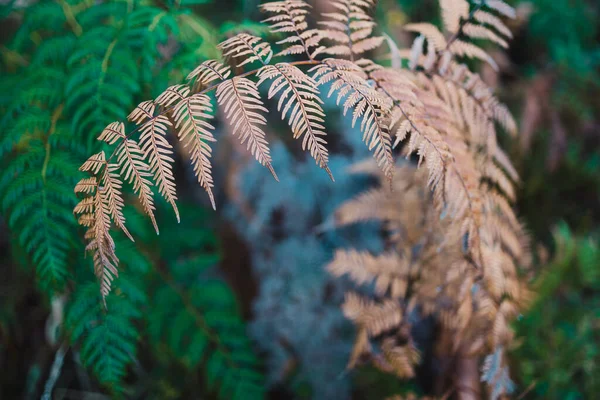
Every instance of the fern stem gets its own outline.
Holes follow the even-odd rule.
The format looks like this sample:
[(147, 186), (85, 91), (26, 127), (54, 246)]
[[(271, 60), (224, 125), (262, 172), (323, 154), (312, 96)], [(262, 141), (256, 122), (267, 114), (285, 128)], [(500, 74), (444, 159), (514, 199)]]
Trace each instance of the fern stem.
[(75, 17), (74, 13), (70, 5), (64, 0), (58, 0), (67, 21), (76, 36), (80, 37), (83, 31), (81, 25), (77, 21)]

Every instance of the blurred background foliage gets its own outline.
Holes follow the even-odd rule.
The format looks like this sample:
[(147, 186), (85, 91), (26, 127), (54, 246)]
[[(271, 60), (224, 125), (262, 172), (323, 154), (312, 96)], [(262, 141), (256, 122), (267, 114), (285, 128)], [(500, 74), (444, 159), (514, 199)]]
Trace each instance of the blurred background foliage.
[[(138, 103), (179, 82), (201, 61), (215, 57), (215, 44), (240, 30), (267, 37), (256, 1), (230, 0), (1, 0), (0, 7), (0, 259), (3, 277), (0, 287), (0, 398), (136, 398), (177, 399), (181, 398), (376, 399), (407, 392), (428, 394), (428, 371), (420, 371), (415, 380), (403, 382), (365, 367), (346, 372), (345, 366), (354, 333), (338, 308), (348, 282), (332, 279), (323, 268), (335, 249), (350, 241), (379, 250), (378, 227), (369, 225), (332, 233), (317, 229), (337, 206), (372, 183), (346, 175), (343, 170), (366, 155), (345, 118), (330, 118), (331, 167), (337, 179), (334, 185), (282, 135), (278, 120), (269, 125), (270, 133), (280, 139), (273, 147), (273, 164), (282, 180), (279, 184), (228, 141), (228, 125), (217, 126), (224, 139), (215, 154), (219, 212), (208, 212), (187, 164), (178, 161), (180, 187), (186, 221), (178, 225), (159, 203), (160, 237), (133, 208), (126, 211), (137, 241), (118, 240), (117, 249), (123, 266), (107, 303), (108, 313), (102, 309), (91, 262), (82, 256), (83, 241), (70, 212), (76, 200), (71, 188), (78, 179), (77, 166), (101, 145), (93, 139), (107, 123), (122, 119)], [(521, 174), (519, 213), (532, 235), (537, 267), (530, 274), (538, 294), (532, 308), (515, 323), (520, 345), (511, 351), (511, 368), (521, 399), (593, 399), (600, 388), (600, 254), (598, 248), (600, 220), (600, 3), (594, 0), (512, 0), (519, 17), (510, 24), (515, 36), (509, 51), (492, 53), (501, 68), (499, 73), (480, 65), (482, 76), (519, 119), (520, 140), (505, 143)], [(403, 45), (411, 39), (401, 28), (407, 21), (439, 21), (437, 0), (380, 0), (376, 14), (382, 30)], [(340, 111), (328, 101), (325, 106), (330, 117)], [(313, 0), (316, 10), (324, 4)]]

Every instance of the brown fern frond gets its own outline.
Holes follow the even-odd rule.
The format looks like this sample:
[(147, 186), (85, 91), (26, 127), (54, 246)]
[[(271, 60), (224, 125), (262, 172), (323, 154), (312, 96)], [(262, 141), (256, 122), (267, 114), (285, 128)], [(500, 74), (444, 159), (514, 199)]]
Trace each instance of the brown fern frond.
[(75, 194), (76, 193), (93, 194), (97, 187), (97, 181), (96, 177), (91, 177), (89, 178), (84, 178), (79, 181), (76, 185), (74, 189)]
[(403, 27), (407, 31), (419, 33), (419, 34), (424, 36), (434, 47), (435, 51), (441, 51), (445, 49), (447, 45), (444, 35), (440, 32), (438, 28), (433, 25), (429, 23), (411, 23), (413, 24), (408, 24)]
[(224, 57), (243, 58), (243, 61), (236, 66), (240, 67), (253, 62), (258, 61), (262, 64), (268, 64), (273, 54), (269, 43), (263, 42), (261, 38), (245, 33), (240, 33), (226, 40), (218, 45), (218, 48), (222, 50)]
[(210, 99), (207, 95), (201, 94), (196, 94), (183, 99), (179, 102), (173, 111), (173, 116), (177, 133), (179, 138), (183, 143), (185, 147), (190, 149), (190, 157), (194, 171), (200, 185), (204, 188), (208, 195), (213, 209), (217, 209), (212, 191), (213, 182), (210, 159), (212, 151), (208, 142), (215, 142), (216, 140), (211, 131), (215, 129), (207, 120), (212, 118), (212, 107)]
[(265, 133), (261, 127), (266, 125), (266, 119), (260, 112), (267, 113), (268, 111), (264, 106), (256, 83), (246, 78), (240, 77), (236, 77), (230, 80), (225, 81), (218, 86), (216, 94), (219, 105), (223, 107), (225, 115), (230, 122), (233, 128), (233, 133), (239, 135), (242, 145), (247, 141), (247, 147), (258, 162), (267, 167), (277, 181), (278, 178), (272, 166), (270, 153)]
[(95, 274), (100, 281), (102, 297), (106, 297), (110, 291), (111, 285), (114, 277), (118, 276), (117, 266), (119, 262), (114, 250), (115, 247), (114, 242), (109, 232), (110, 228), (110, 212), (108, 208), (108, 203), (100, 187), (94, 197), (94, 212), (91, 217), (93, 221), (86, 236), (90, 241), (86, 248), (87, 251), (93, 251), (94, 268)]
[(478, 59), (487, 62), (494, 70), (498, 71), (498, 66), (491, 56), (479, 47), (471, 43), (460, 40), (455, 40), (450, 46), (449, 50), (453, 53), (459, 56), (465, 56), (465, 57)]
[(508, 44), (505, 40), (495, 33), (489, 29), (483, 26), (467, 23), (462, 28), (464, 34), (468, 37), (475, 39), (483, 39), (491, 41), (499, 45), (504, 48), (508, 48)]
[(344, 99), (344, 116), (351, 108), (353, 112), (352, 126), (354, 126), (358, 118), (362, 118), (360, 128), (363, 133), (363, 140), (367, 145), (369, 149), (374, 151), (374, 157), (388, 178), (392, 177), (394, 164), (388, 122), (386, 115), (393, 104), (388, 98), (369, 86), (366, 80), (362, 69), (350, 61), (333, 59), (325, 59), (323, 63), (310, 70), (314, 72), (314, 78), (320, 86), (332, 82), (328, 97), (337, 92), (337, 105)]
[(346, 274), (356, 283), (360, 285), (364, 284), (368, 284), (375, 280), (375, 292), (383, 297), (389, 290), (390, 297), (396, 299), (404, 296), (406, 291), (408, 270), (409, 265), (408, 261), (402, 258), (396, 252), (386, 253), (378, 256), (374, 256), (367, 252), (360, 252), (353, 250), (346, 251), (340, 250), (336, 250), (333, 261), (325, 267), (333, 275), (339, 277)]
[(377, 336), (384, 332), (398, 327), (402, 321), (403, 317), (403, 312), (400, 303), (394, 300), (386, 300), (382, 303), (377, 303), (369, 299), (364, 298), (354, 293), (350, 292), (346, 293), (344, 302), (342, 306), (342, 311), (346, 317), (367, 330), (368, 335), (372, 337)]
[(148, 160), (149, 167), (158, 187), (159, 193), (170, 203), (174, 210), (178, 221), (180, 221), (180, 218), (176, 203), (177, 198), (174, 178), (171, 163), (175, 162), (171, 155), (173, 152), (172, 147), (166, 137), (167, 131), (172, 125), (168, 118), (162, 115), (159, 115), (143, 124), (140, 129), (141, 133), (140, 138), (140, 147), (144, 155), (144, 159)]
[(400, 378), (409, 378), (414, 377), (415, 373), (414, 366), (420, 362), (420, 355), (417, 349), (411, 343), (401, 346), (397, 345), (393, 338), (387, 338), (382, 345), (382, 349), (385, 360), (391, 367), (392, 371)]
[(339, 56), (346, 56), (353, 60), (358, 56), (368, 51), (373, 50), (381, 45), (385, 39), (381, 36), (372, 36), (373, 30), (376, 25), (371, 17), (367, 13), (374, 5), (374, 1), (352, 0), (336, 0), (331, 3), (337, 12), (322, 14), (329, 19), (318, 23), (325, 28), (319, 31), (321, 36), (334, 43), (333, 45), (325, 48), (322, 52), (330, 55)]
[(512, 19), (516, 18), (516, 13), (515, 9), (502, 0), (486, 0), (484, 4), (488, 8), (492, 9), (505, 16)]
[[(124, 124), (119, 122), (115, 122), (108, 125), (100, 135), (98, 140), (103, 140), (109, 144), (113, 144), (120, 140), (123, 140), (116, 151), (117, 162), (121, 169), (120, 173), (128, 183), (133, 185), (134, 192), (138, 195), (144, 211), (150, 218), (156, 232), (159, 232), (154, 213), (155, 208), (153, 199), (153, 195), (151, 187), (153, 183), (148, 179), (153, 175), (149, 172), (149, 168), (144, 159), (143, 154), (136, 141), (126, 138)], [(139, 120), (139, 118), (134, 119)]]
[(152, 101), (144, 101), (137, 106), (128, 116), (127, 118), (131, 121), (138, 125), (139, 125), (148, 120), (154, 118), (155, 107), (155, 103)]
[(469, 3), (465, 0), (440, 0), (440, 5), (442, 13), (442, 18), (445, 30), (451, 33), (454, 33), (458, 32), (461, 20), (467, 20), (469, 13)]
[(325, 133), (323, 123), (325, 114), (321, 106), (322, 101), (319, 97), (319, 92), (316, 82), (298, 68), (290, 64), (284, 63), (273, 65), (267, 65), (260, 69), (258, 73), (259, 81), (257, 86), (268, 80), (272, 80), (268, 93), (269, 100), (279, 94), (277, 109), (284, 120), (289, 113), (288, 122), (293, 132), (293, 137), (297, 139), (303, 136), (302, 145), (303, 151), (307, 148), (319, 167), (323, 168), (333, 181), (333, 176), (328, 166), (328, 152), (326, 148)]
[[(305, 53), (311, 59), (325, 48), (318, 45), (322, 37), (317, 29), (307, 29), (308, 25), (306, 21), (306, 16), (309, 12), (310, 6), (305, 2), (301, 0), (287, 0), (267, 3), (260, 6), (261, 10), (275, 15), (266, 19), (263, 22), (269, 23), (272, 33), (284, 33), (290, 36), (277, 42), (277, 44), (288, 46), (274, 56), (280, 56)], [(310, 49), (317, 48), (314, 50)]]
[(482, 24), (487, 24), (495, 29), (501, 34), (511, 39), (513, 36), (509, 28), (503, 23), (501, 19), (490, 13), (481, 10), (477, 10), (473, 15), (474, 20)]
[(93, 155), (85, 161), (79, 169), (80, 171), (85, 172), (90, 172), (95, 175), (97, 175), (101, 169), (105, 166), (106, 162), (106, 157), (104, 151), (102, 151)]
[(164, 107), (165, 109), (182, 100), (189, 96), (190, 92), (190, 88), (186, 85), (175, 85), (168, 88), (155, 99), (155, 103)]
[(99, 190), (103, 192), (102, 196), (105, 203), (106, 208), (110, 214), (111, 218), (117, 227), (123, 231), (131, 241), (135, 241), (125, 226), (125, 218), (122, 211), (124, 204), (122, 193), (122, 183), (119, 177), (118, 171), (119, 167), (117, 164), (112, 164), (108, 163), (106, 167), (101, 181)]
[(224, 65), (218, 61), (214, 60), (207, 60), (194, 69), (187, 77), (188, 81), (195, 81), (195, 87), (199, 90), (204, 88), (216, 80), (223, 81), (229, 77), (231, 73), (229, 66)]

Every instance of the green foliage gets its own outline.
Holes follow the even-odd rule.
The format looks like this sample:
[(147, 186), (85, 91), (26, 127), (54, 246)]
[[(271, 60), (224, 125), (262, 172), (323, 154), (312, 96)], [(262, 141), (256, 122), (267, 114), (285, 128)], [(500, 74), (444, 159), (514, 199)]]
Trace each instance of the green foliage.
[[(196, 206), (186, 210), (191, 219), (204, 223), (193, 226), (167, 226), (167, 234), (157, 239), (150, 225), (132, 209), (125, 210), (131, 230), (141, 241), (133, 244), (122, 235), (114, 240), (122, 268), (104, 308), (89, 260), (80, 259), (82, 240), (72, 210), (77, 201), (72, 189), (79, 178), (78, 167), (89, 152), (101, 145), (93, 139), (111, 121), (124, 119), (128, 110), (170, 84), (182, 80), (185, 73), (206, 59), (216, 56), (217, 31), (206, 21), (192, 12), (209, 1), (203, 0), (119, 0), (98, 2), (85, 0), (34, 1), (18, 10), (11, 2), (0, 9), (0, 18), (17, 13), (22, 16), (22, 23), (10, 42), (1, 49), (0, 108), (0, 212), (10, 231), (10, 244), (13, 259), (24, 255), (25, 264), (34, 267), (38, 286), (47, 299), (68, 294), (62, 333), (100, 384), (116, 397), (128, 397), (136, 393), (145, 393), (152, 387), (157, 398), (181, 398), (192, 392), (198, 398), (214, 391), (222, 398), (263, 398), (262, 377), (232, 291), (217, 275), (214, 268), (219, 259), (214, 235), (206, 229), (206, 216)], [(175, 363), (183, 376), (202, 371), (209, 385), (180, 382), (170, 369)], [(13, 309), (3, 307), (0, 312), (2, 330), (8, 331), (8, 324), (15, 322)], [(162, 385), (156, 387), (139, 375), (140, 364), (152, 374), (159, 373)], [(133, 374), (139, 374), (133, 385), (129, 377)]]
[(532, 308), (517, 324), (517, 333), (524, 343), (514, 352), (518, 373), (514, 375), (519, 378), (523, 390), (532, 384), (532, 390), (529, 398), (558, 399), (581, 399), (594, 398), (600, 389), (600, 382), (597, 378), (600, 374), (600, 283), (600, 250), (595, 240), (573, 237), (566, 225), (561, 225), (555, 234), (557, 253), (555, 259), (546, 269), (537, 282), (537, 298)]

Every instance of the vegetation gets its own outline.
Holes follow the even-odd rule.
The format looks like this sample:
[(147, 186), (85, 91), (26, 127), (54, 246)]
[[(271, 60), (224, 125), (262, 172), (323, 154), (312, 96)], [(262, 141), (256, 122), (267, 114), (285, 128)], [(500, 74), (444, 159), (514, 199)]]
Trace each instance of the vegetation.
[(586, 398), (594, 395), (598, 360), (598, 254), (595, 240), (600, 212), (596, 108), (600, 86), (599, 9), (595, 2), (469, 0), (409, 1), (375, 0), (283, 1), (259, 3), (200, 0), (6, 1), (0, 7), (2, 30), (0, 93), (0, 200), (2, 260), (6, 278), (0, 285), (0, 364), (8, 374), (0, 381), (0, 397), (65, 398), (103, 392), (111, 398), (506, 398)]

